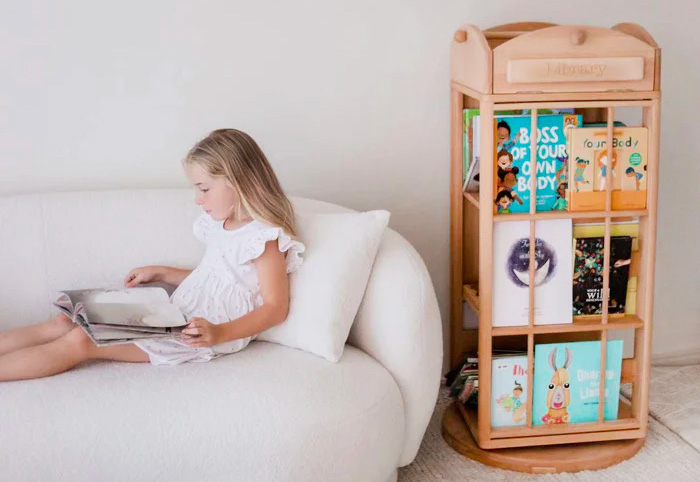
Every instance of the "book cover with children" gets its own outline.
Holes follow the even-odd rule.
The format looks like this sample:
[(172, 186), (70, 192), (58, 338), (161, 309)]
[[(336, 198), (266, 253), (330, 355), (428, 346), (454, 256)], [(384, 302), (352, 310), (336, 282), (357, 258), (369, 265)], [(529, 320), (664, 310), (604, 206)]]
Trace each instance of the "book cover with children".
[[(602, 315), (603, 289), (604, 237), (575, 238), (573, 285), (573, 315)], [(626, 307), (626, 299), (632, 251), (632, 238), (628, 236), (611, 236), (610, 243), (608, 306), (608, 314), (624, 314)]]
[[(494, 119), (495, 136), (494, 157), (496, 161), (494, 183), (494, 212), (498, 214), (511, 213), (528, 213), (530, 208), (531, 142), (531, 116), (499, 116)], [(583, 118), (579, 115), (539, 115), (537, 119), (537, 145), (536, 158), (537, 194), (536, 211), (567, 210), (566, 200), (568, 151), (566, 138), (571, 129), (581, 124)]]
[(605, 195), (608, 169), (610, 169), (612, 181), (612, 209), (643, 209), (646, 205), (647, 155), (648, 131), (646, 127), (618, 127), (613, 129), (613, 142), (612, 161), (608, 160), (607, 144), (608, 128), (577, 127), (571, 130), (569, 149), (571, 160), (569, 171), (571, 180), (567, 194), (571, 211), (587, 211), (592, 210), (601, 211), (605, 209)]
[[(600, 341), (543, 344), (535, 344), (533, 384), (533, 425), (571, 423), (597, 421), (599, 408), (601, 345)], [(604, 420), (617, 419), (620, 391), (623, 345), (623, 340), (611, 340), (606, 343), (606, 353), (604, 399)]]
[(527, 368), (528, 362), (527, 356), (516, 356), (494, 357), (492, 361), (491, 413), (491, 427), (523, 426), (527, 424), (526, 413), (528, 391), (527, 386), (528, 379)]
[(535, 262), (534, 279), (530, 280), (530, 221), (516, 221), (495, 223), (493, 237), (493, 279), (492, 326), (524, 326), (529, 324), (529, 286), (533, 283), (535, 290), (534, 323), (538, 325), (573, 323), (571, 304), (572, 296), (572, 219), (557, 219), (555, 220), (538, 220), (535, 224)]

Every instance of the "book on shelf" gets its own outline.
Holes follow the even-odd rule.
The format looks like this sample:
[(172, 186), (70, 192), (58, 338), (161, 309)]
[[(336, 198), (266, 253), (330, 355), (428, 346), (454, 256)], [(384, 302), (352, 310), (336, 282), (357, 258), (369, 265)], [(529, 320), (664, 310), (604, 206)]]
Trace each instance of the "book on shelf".
[(495, 223), (493, 229), (493, 249), (492, 322), (493, 327), (510, 326), (525, 326), (529, 324), (529, 286), (533, 283), (535, 292), (534, 321), (535, 325), (573, 323), (571, 304), (572, 298), (572, 219), (556, 219), (535, 221), (535, 263), (534, 280), (530, 279), (529, 269), (530, 221), (515, 221)]
[(472, 162), (467, 173), (467, 177), (465, 182), (463, 186), (463, 191), (466, 192), (479, 193), (480, 164), (480, 160), (477, 156)]
[(528, 372), (527, 374), (528, 361), (527, 354), (517, 355), (493, 356), (491, 375), (492, 380), (491, 389), (491, 423), (492, 427), (522, 426), (527, 424)]
[[(480, 155), (480, 129), (479, 114), (480, 110), (477, 108), (465, 108), (463, 112), (463, 176), (462, 180), (464, 192), (478, 192), (478, 188), (479, 172), (478, 163)], [(559, 109), (544, 109), (538, 110), (538, 115), (574, 114), (574, 108), (561, 108)], [(526, 115), (530, 113), (529, 109), (523, 109), (521, 110), (515, 110), (499, 111), (499, 116)]]
[[(463, 181), (463, 192), (479, 192), (479, 171), (480, 149), (480, 124), (478, 120), (479, 109), (465, 109), (465, 120), (466, 128), (468, 130), (469, 136), (465, 133), (465, 141), (464, 148), (465, 164), (464, 169), (465, 177)], [(473, 118), (476, 117), (476, 122)]]
[(464, 404), (476, 404), (478, 399), (478, 362), (471, 358), (467, 363), (463, 364), (456, 378), (450, 388), (450, 396), (457, 399)]
[(177, 306), (171, 303), (166, 290), (160, 287), (136, 287), (121, 289), (85, 289), (61, 291), (53, 304), (80, 326), (97, 346), (104, 346), (128, 343), (146, 339), (176, 338), (181, 336), (182, 330), (189, 322)]
[(463, 302), (462, 305), (462, 328), (465, 330), (471, 330), (479, 328), (479, 318), (478, 314), (472, 307), (468, 302)]
[[(458, 365), (447, 373), (445, 377), (445, 385), (450, 387), (449, 396), (458, 400), (465, 405), (477, 405), (478, 401), (478, 389), (479, 385), (478, 366), (478, 354), (469, 352), (463, 355), (462, 359)], [(521, 351), (509, 350), (493, 350), (492, 360), (513, 357), (522, 357), (524, 355), (527, 360), (527, 354)]]
[(473, 144), (478, 141), (478, 134), (475, 135), (473, 127), (473, 122), (472, 120), (474, 116), (478, 115), (480, 109), (472, 108), (463, 109), (463, 180), (462, 178), (463, 186), (463, 190), (466, 191), (467, 179), (468, 179), (467, 174), (472, 163), (472, 154)]
[[(583, 126), (581, 127), (598, 127), (607, 128), (607, 122), (584, 122)], [(625, 123), (621, 121), (614, 121), (613, 123), (614, 127), (626, 127)]]
[(568, 149), (571, 161), (569, 167), (569, 184), (567, 194), (568, 203), (571, 211), (604, 211), (606, 203), (606, 185), (608, 165), (612, 164), (611, 174), (612, 180), (612, 210), (630, 209), (642, 209), (646, 207), (647, 154), (648, 132), (647, 127), (614, 127), (613, 132), (613, 162), (608, 162), (607, 144), (608, 128), (583, 126), (572, 129)]
[[(630, 264), (630, 271), (627, 283), (627, 289), (625, 297), (625, 315), (636, 315), (636, 295), (637, 277), (634, 273), (633, 267), (636, 261), (639, 250), (639, 223), (637, 219), (633, 221), (615, 221), (610, 224), (610, 236), (629, 236), (631, 239), (631, 244), (632, 260)], [(603, 237), (605, 232), (605, 223), (593, 222), (591, 223), (577, 223), (573, 225), (573, 238), (598, 237)]]
[[(602, 315), (603, 291), (604, 243), (604, 237), (574, 238), (573, 298), (573, 315)], [(609, 285), (608, 314), (625, 314), (627, 290), (630, 268), (632, 249), (632, 238), (628, 236), (611, 236), (610, 241), (609, 272), (608, 279)]]
[[(531, 116), (509, 116), (495, 116), (493, 129), (495, 138), (493, 149), (495, 162), (494, 189), (494, 214), (519, 213), (527, 213), (530, 209), (530, 179), (532, 171), (531, 146)], [(582, 115), (538, 115), (537, 120), (535, 169), (537, 178), (536, 185), (537, 194), (536, 211), (566, 210), (567, 164), (569, 156), (567, 150), (567, 138), (571, 130), (582, 123)]]
[[(533, 425), (597, 421), (599, 409), (601, 345), (601, 341), (586, 341), (582, 342), (543, 344), (535, 344), (533, 384)], [(606, 350), (604, 400), (604, 420), (612, 420), (617, 418), (619, 402), (623, 346), (622, 340), (607, 341)]]

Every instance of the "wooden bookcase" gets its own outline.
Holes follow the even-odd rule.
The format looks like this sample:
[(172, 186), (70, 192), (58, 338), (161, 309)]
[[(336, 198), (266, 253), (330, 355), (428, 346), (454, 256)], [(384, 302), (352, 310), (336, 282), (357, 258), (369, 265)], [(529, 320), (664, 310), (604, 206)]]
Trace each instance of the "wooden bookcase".
[[(457, 433), (473, 437), (471, 448), (459, 447), (460, 451), (488, 462), (488, 450), (521, 447), (555, 447), (559, 445), (627, 441), (618, 445), (619, 456), (610, 455), (597, 465), (553, 463), (540, 471), (572, 470), (607, 466), (634, 454), (642, 445), (647, 432), (656, 232), (660, 107), (660, 50), (651, 36), (639, 25), (627, 23), (608, 28), (584, 26), (561, 26), (545, 23), (515, 23), (482, 30), (473, 25), (465, 25), (456, 32), (451, 46), (451, 148), (450, 321), (451, 327), (450, 364), (455, 368), (466, 351), (479, 351), (479, 388), (478, 411), (455, 403), (443, 420), (443, 434), (453, 447), (465, 443)], [(531, 109), (531, 133), (536, 131), (538, 109), (571, 108), (583, 115), (584, 122), (607, 121), (609, 157), (616, 109), (632, 107), (641, 110), (641, 125), (648, 127), (647, 200), (645, 209), (621, 211), (612, 209), (612, 182), (607, 183), (606, 210), (594, 212), (535, 212), (535, 176), (531, 176), (530, 212), (522, 214), (493, 214), (494, 134), (492, 126), (495, 113), (502, 110)], [(575, 317), (572, 324), (534, 325), (534, 287), (530, 285), (530, 307), (529, 326), (492, 327), (492, 263), (494, 223), (522, 220), (530, 221), (530, 277), (534, 271), (535, 220), (571, 218), (573, 223), (596, 221), (605, 225), (605, 245), (602, 317)], [(534, 344), (586, 340), (601, 340), (601, 373), (605, 371), (605, 350), (610, 330), (634, 329), (634, 357), (623, 360), (622, 383), (633, 383), (631, 403), (620, 402), (618, 420), (603, 420), (603, 385), (601, 390), (598, 422), (536, 426), (532, 425), (532, 400)], [(528, 352), (527, 426), (492, 429), (490, 419), (492, 350), (516, 347)], [(631, 275), (637, 275), (636, 315), (608, 315), (608, 284), (611, 222), (633, 219), (639, 222), (639, 251), (632, 260)], [(463, 193), (463, 108), (480, 108), (480, 193)], [(463, 329), (463, 303), (468, 303), (479, 315), (479, 329)], [(467, 429), (465, 433), (450, 425), (461, 421)], [(537, 145), (534, 134), (530, 148), (532, 159)], [(538, 471), (534, 465), (528, 471)]]

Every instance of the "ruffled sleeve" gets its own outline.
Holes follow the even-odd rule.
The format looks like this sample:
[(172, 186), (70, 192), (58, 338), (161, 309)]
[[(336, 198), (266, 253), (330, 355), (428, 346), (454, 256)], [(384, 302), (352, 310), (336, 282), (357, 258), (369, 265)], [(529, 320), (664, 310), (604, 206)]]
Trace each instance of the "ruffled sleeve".
[(193, 224), (193, 233), (196, 239), (201, 242), (206, 244), (209, 238), (209, 235), (214, 226), (214, 222), (212, 218), (206, 213), (202, 213), (198, 218), (196, 218)]
[(304, 252), (305, 248), (304, 244), (299, 241), (292, 239), (281, 227), (264, 227), (251, 234), (246, 240), (239, 253), (238, 262), (243, 264), (259, 257), (264, 251), (266, 242), (278, 239), (278, 248), (282, 253), (286, 253), (285, 259), (286, 263), (286, 272), (290, 273), (294, 271), (303, 263), (303, 258), (299, 255)]

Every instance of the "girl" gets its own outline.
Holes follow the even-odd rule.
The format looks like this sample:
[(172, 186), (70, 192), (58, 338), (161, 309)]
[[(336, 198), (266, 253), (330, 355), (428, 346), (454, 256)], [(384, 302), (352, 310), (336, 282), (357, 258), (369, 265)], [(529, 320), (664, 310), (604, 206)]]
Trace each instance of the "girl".
[(132, 287), (151, 282), (162, 282), (178, 286), (169, 299), (186, 315), (189, 322), (180, 339), (151, 340), (122, 345), (98, 347), (67, 316), (60, 314), (47, 322), (0, 333), (0, 381), (28, 379), (49, 376), (63, 372), (86, 360), (101, 359), (171, 365), (189, 361), (202, 362), (243, 349), (261, 332), (284, 321), (288, 315), (289, 299), (288, 275), (301, 265), (305, 246), (296, 240), (293, 209), (264, 154), (252, 138), (236, 129), (215, 130), (195, 145), (183, 160), (186, 175), (195, 187), (195, 203), (205, 211), (194, 222), (193, 230), (196, 238), (206, 244), (206, 251), (199, 265), (193, 271), (163, 266), (146, 266), (132, 269), (124, 279), (125, 287)]

